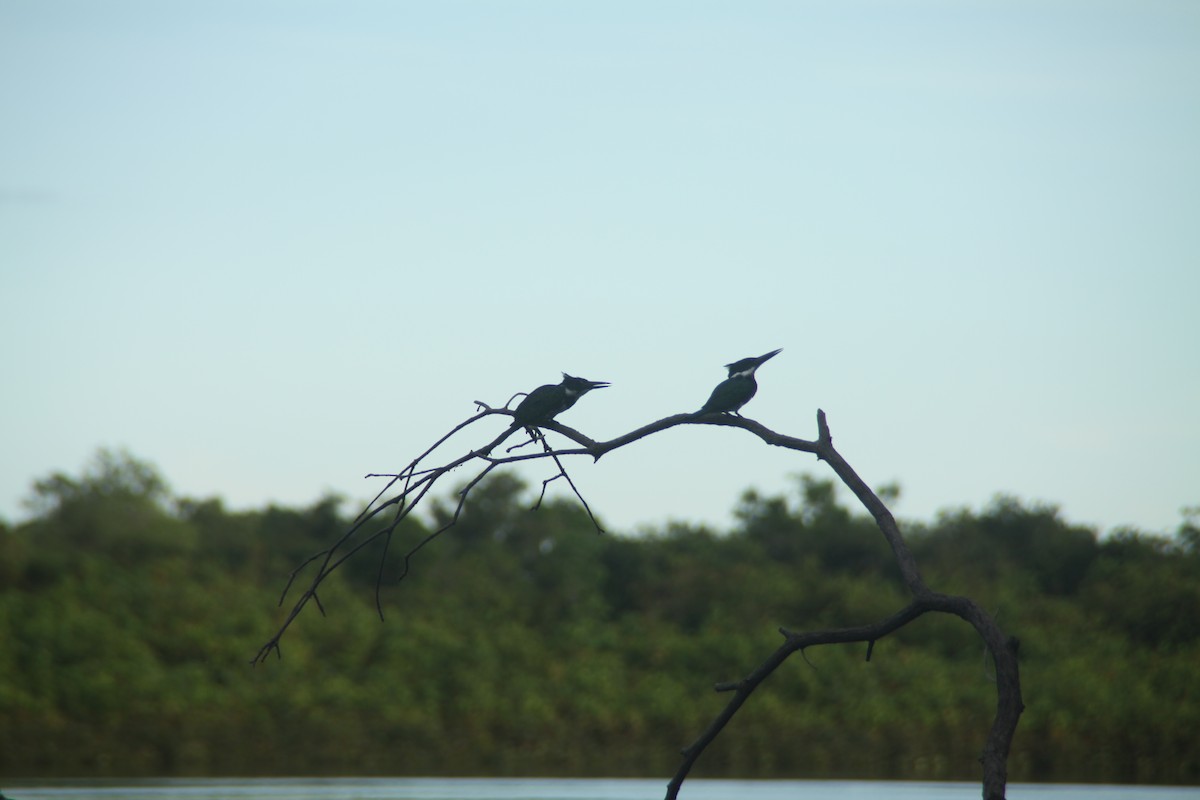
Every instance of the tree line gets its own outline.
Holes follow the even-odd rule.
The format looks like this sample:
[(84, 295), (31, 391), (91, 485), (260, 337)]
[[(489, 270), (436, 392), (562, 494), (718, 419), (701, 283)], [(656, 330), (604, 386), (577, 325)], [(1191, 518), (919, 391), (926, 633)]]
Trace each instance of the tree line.
[[(514, 474), (496, 473), (472, 492), (457, 525), (415, 558), (410, 575), (397, 584), (398, 564), (383, 562), (381, 623), (374, 604), (382, 551), (364, 551), (341, 567), (321, 589), (322, 614), (306, 612), (286, 638), (281, 658), (251, 669), (249, 660), (280, 619), (279, 594), (294, 567), (339, 537), (350, 521), (337, 497), (323, 497), (306, 507), (233, 511), (217, 499), (179, 498), (150, 464), (126, 454), (104, 451), (78, 475), (54, 474), (33, 483), (30, 521), (0, 524), (0, 769), (4, 776), (270, 775), (275, 774), (669, 776), (679, 753), (724, 703), (712, 685), (739, 678), (779, 643), (777, 629), (836, 627), (873, 622), (907, 602), (893, 560), (873, 521), (842, 506), (832, 483), (802, 476), (787, 495), (743, 494), (728, 531), (671, 522), (637, 536), (599, 534), (578, 502), (551, 499), (532, 512), (534, 494)], [(1200, 525), (1188, 515), (1171, 537), (1124, 529), (1106, 534), (1065, 521), (1055, 508), (1000, 496), (984, 509), (947, 511), (931, 521), (904, 523), (907, 539), (930, 585), (973, 596), (1019, 638), (1026, 708), (1009, 759), (1011, 780), (1200, 783), (1200, 688)], [(868, 663), (861, 647), (813, 648), (771, 677), (697, 767), (702, 776), (976, 779), (977, 756), (994, 710), (994, 691), (978, 638), (960, 623), (931, 616), (878, 643)], [(407, 519), (395, 535), (413, 543), (450, 518), (454, 502), (433, 503), (427, 519)]]

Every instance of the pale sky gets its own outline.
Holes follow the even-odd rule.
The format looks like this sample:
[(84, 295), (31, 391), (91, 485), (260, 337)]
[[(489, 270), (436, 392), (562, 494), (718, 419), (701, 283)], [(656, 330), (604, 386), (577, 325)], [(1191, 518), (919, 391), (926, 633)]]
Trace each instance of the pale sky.
[[(123, 447), (158, 466), (181, 496), (221, 496), (234, 508), (310, 504), (328, 489), (364, 499), (379, 487), (362, 474), (397, 469), (482, 401), (497, 404), (566, 372), (611, 382), (561, 418), (599, 440), (701, 404), (730, 361), (784, 347), (759, 373), (760, 394), (743, 412), (780, 432), (812, 439), (818, 406), (827, 412), (838, 449), (870, 484), (901, 483), (900, 518), (930, 519), (942, 508), (985, 505), (997, 492), (1058, 504), (1071, 522), (1172, 531), (1182, 506), (1200, 504), (1200, 2), (1151, 0), (733, 2), (169, 2), (0, 0), (0, 517), (20, 520), (31, 480), (58, 469), (76, 474), (99, 446)], [(591, 505), (614, 531), (684, 519), (724, 526), (743, 489), (786, 491), (795, 472), (831, 477), (812, 457), (769, 448), (739, 431), (698, 427), (674, 430), (571, 471)], [(504, 426), (496, 420), (457, 449), (478, 445)]]

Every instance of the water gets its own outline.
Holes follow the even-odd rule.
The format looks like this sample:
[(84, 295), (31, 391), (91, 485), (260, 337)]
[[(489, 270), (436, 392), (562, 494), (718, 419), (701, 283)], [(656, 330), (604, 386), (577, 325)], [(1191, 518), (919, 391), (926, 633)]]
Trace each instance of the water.
[[(133, 797), (137, 800), (223, 800), (241, 798), (257, 800), (659, 800), (665, 796), (666, 779), (619, 780), (597, 779), (414, 779), (301, 778), (295, 779), (170, 779), (99, 781), (10, 781), (0, 786), (8, 800), (108, 800)], [(684, 782), (679, 800), (980, 800), (982, 787), (977, 783), (938, 783), (866, 781), (760, 781), (696, 780)], [(1200, 787), (1162, 787), (1048, 784), (1012, 784), (1007, 795), (1013, 800), (1200, 800)]]

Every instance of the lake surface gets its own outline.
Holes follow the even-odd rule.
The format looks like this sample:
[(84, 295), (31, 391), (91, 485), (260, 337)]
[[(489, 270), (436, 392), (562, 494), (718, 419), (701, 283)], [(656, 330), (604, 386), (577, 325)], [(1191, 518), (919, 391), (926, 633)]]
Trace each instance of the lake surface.
[[(106, 800), (114, 798), (212, 800), (251, 798), (258, 800), (659, 800), (665, 796), (667, 779), (610, 780), (606, 779), (501, 779), (287, 778), (283, 779), (169, 779), (102, 781), (45, 781), (23, 780), (0, 783), (0, 789), (9, 800)], [(685, 782), (679, 800), (963, 800), (980, 800), (981, 784), (867, 781), (761, 781), (699, 780)], [(1164, 787), (1054, 784), (1012, 784), (1007, 795), (1013, 800), (1200, 800), (1200, 787)]]

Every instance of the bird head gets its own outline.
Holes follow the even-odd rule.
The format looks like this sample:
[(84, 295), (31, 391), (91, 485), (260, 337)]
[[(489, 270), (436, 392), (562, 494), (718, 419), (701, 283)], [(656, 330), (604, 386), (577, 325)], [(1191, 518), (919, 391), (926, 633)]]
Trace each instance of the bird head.
[(760, 356), (742, 359), (725, 365), (728, 370), (728, 377), (731, 378), (738, 375), (747, 376), (752, 376), (757, 368), (783, 350), (780, 348)]
[(571, 396), (579, 396), (593, 389), (609, 387), (610, 383), (603, 381), (593, 381), (586, 379), (569, 375), (564, 372), (562, 381), (560, 384)]

